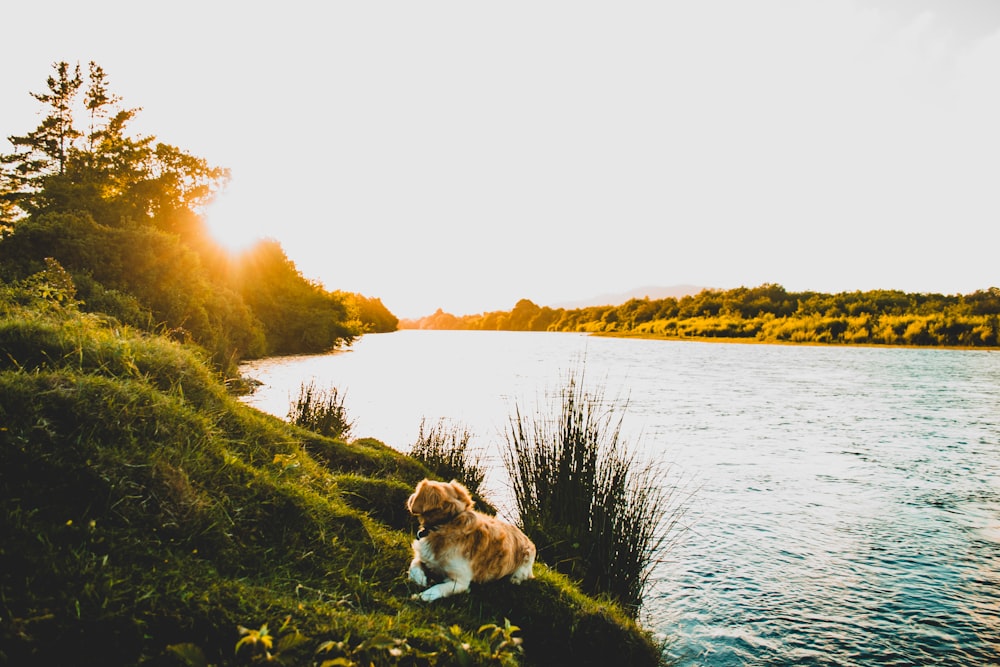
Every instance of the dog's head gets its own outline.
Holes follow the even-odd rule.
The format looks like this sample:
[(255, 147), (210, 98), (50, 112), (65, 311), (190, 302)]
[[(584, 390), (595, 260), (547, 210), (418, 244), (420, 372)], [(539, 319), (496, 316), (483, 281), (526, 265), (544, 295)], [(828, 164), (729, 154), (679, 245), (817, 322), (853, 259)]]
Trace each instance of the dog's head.
[(470, 494), (464, 486), (454, 480), (449, 483), (440, 482), (424, 479), (417, 486), (414, 493), (408, 498), (406, 505), (408, 510), (425, 525), (435, 525), (446, 522), (463, 512), (472, 508), (474, 504)]

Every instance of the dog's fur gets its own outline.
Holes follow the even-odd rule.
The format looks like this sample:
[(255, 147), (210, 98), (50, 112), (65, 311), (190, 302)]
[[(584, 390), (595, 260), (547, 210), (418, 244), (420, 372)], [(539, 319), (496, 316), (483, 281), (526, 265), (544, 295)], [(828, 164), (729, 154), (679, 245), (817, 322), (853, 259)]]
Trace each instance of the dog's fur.
[(407, 509), (419, 519), (421, 528), (413, 545), (414, 556), (409, 569), (409, 578), (421, 587), (428, 586), (428, 575), (444, 580), (412, 597), (430, 601), (467, 591), (471, 582), (482, 583), (510, 576), (512, 583), (520, 583), (533, 576), (532, 571), (536, 553), (535, 545), (517, 527), (474, 510), (474, 503), (467, 489), (456, 481), (446, 483), (423, 479), (406, 502)]

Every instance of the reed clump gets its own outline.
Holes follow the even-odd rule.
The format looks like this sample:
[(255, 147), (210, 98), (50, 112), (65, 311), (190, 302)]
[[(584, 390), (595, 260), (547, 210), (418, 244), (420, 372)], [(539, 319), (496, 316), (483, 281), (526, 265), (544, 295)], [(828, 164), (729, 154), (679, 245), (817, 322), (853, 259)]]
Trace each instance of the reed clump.
[(479, 453), (473, 451), (468, 447), (472, 435), (466, 427), (441, 420), (435, 425), (427, 427), (426, 420), (421, 420), (418, 436), (409, 453), (437, 475), (446, 480), (457, 480), (464, 484), (471, 493), (478, 494), (485, 479), (486, 470)]
[(335, 387), (319, 390), (314, 380), (301, 384), (298, 398), (292, 403), (287, 417), (290, 422), (324, 436), (335, 438), (348, 438), (354, 426), (354, 422), (349, 417), (345, 404), (346, 392), (341, 392)]
[(582, 375), (573, 373), (560, 391), (554, 418), (541, 413), (528, 417), (516, 405), (506, 435), (504, 462), (511, 480), (514, 499), (523, 531), (537, 544), (540, 560), (578, 581), (586, 593), (608, 595), (636, 617), (648, 584), (652, 566), (679, 534), (684, 507), (678, 500), (676, 485), (669, 482), (669, 469), (639, 459), (637, 451), (621, 436), (625, 402), (606, 402), (602, 391), (589, 391), (583, 386)]

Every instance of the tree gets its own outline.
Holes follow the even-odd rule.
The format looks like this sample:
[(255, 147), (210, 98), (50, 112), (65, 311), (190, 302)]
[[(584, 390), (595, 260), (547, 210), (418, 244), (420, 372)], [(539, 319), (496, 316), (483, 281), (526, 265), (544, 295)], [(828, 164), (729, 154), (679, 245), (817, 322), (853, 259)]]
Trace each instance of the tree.
[(148, 187), (148, 208), (147, 212), (157, 226), (165, 230), (176, 231), (177, 213), (196, 210), (209, 202), (228, 180), (230, 173), (228, 169), (210, 166), (207, 161), (168, 144), (157, 143), (153, 152), (147, 183)]
[(48, 107), (48, 113), (36, 129), (23, 136), (11, 136), (7, 139), (15, 148), (13, 153), (0, 156), (0, 162), (3, 168), (3, 191), (0, 195), (8, 204), (6, 212), (10, 216), (10, 204), (14, 204), (28, 214), (37, 207), (36, 195), (45, 187), (47, 179), (65, 174), (73, 144), (81, 135), (74, 125), (73, 107), (82, 83), (79, 64), (72, 70), (67, 62), (54, 63), (55, 74), (47, 78), (47, 93), (30, 93), (34, 98)]
[(97, 151), (97, 141), (101, 135), (101, 126), (105, 124), (110, 111), (109, 107), (116, 105), (121, 101), (120, 96), (114, 95), (109, 92), (107, 78), (102, 67), (93, 62), (89, 62), (89, 86), (84, 96), (86, 108), (90, 115), (89, 132), (87, 136), (89, 152), (93, 155)]
[(541, 308), (528, 299), (520, 299), (512, 310), (508, 322), (508, 329), (516, 331), (525, 331), (530, 330), (530, 323), (540, 313)]
[(141, 109), (120, 107), (121, 98), (111, 92), (107, 76), (100, 66), (91, 61), (82, 106), (89, 127), (86, 134), (77, 129), (76, 116), (81, 110), (77, 97), (84, 83), (78, 64), (74, 69), (66, 62), (54, 63), (55, 74), (47, 79), (48, 92), (31, 94), (49, 108), (48, 114), (36, 130), (26, 135), (9, 137), (15, 152), (0, 156), (2, 167), (0, 225), (11, 226), (24, 215), (43, 212), (87, 211), (101, 224), (117, 225), (124, 219), (135, 221), (152, 220), (161, 230), (185, 232), (182, 224), (191, 221), (185, 214), (207, 204), (229, 179), (229, 170), (209, 165), (206, 161), (168, 144), (156, 142), (155, 136), (131, 137), (128, 126)]
[(337, 296), (343, 299), (352, 309), (364, 333), (383, 333), (397, 331), (399, 322), (398, 318), (387, 309), (379, 298), (367, 297), (361, 294), (356, 293), (334, 292)]
[(15, 152), (0, 156), (0, 279), (18, 281), (40, 270), (47, 257), (57, 260), (72, 276), (82, 298), (81, 309), (101, 311), (124, 322), (196, 342), (211, 352), (217, 364), (231, 367), (239, 359), (271, 352), (319, 352), (350, 341), (362, 330), (354, 311), (374, 330), (393, 330), (398, 322), (379, 301), (360, 297), (359, 306), (349, 310), (347, 300), (304, 278), (277, 243), (265, 243), (238, 261), (211, 240), (199, 211), (227, 181), (230, 172), (152, 136), (133, 136), (129, 126), (140, 109), (122, 107), (120, 97), (112, 93), (105, 70), (91, 61), (85, 81), (79, 69), (61, 61), (47, 81), (48, 92), (32, 95), (47, 108), (45, 120), (31, 133), (10, 138)]
[(547, 306), (543, 306), (531, 321), (529, 325), (530, 330), (535, 331), (546, 331), (556, 320), (559, 316), (559, 311), (553, 309)]
[(1000, 288), (992, 287), (987, 290), (979, 290), (964, 298), (968, 304), (970, 304), (972, 313), (978, 315), (995, 315), (1000, 314)]
[(268, 354), (288, 354), (329, 350), (342, 343), (350, 344), (358, 333), (357, 326), (349, 321), (348, 307), (343, 297), (326, 291), (321, 286), (306, 279), (301, 274), (276, 241), (266, 239), (244, 253), (236, 263), (235, 287), (263, 325), (268, 343)]
[(126, 129), (141, 109), (120, 107), (122, 98), (110, 92), (106, 74), (100, 66), (90, 62), (89, 84), (84, 96), (85, 108), (89, 116), (89, 129), (83, 149), (79, 151), (74, 180), (82, 186), (93, 185), (98, 197), (93, 208), (103, 208), (107, 214), (102, 216), (95, 210), (90, 211), (107, 224), (117, 224), (121, 218), (140, 219), (149, 207), (141, 202), (141, 186), (148, 178), (153, 151), (151, 147), (154, 137), (130, 137)]

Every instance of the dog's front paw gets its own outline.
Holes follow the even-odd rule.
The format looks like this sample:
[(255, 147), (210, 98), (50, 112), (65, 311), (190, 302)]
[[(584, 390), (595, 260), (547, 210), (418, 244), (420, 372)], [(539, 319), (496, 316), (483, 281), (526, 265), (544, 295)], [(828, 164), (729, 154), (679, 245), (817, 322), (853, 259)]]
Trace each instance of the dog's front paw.
[(416, 596), (415, 597), (425, 602), (429, 602), (440, 599), (443, 597), (442, 593), (438, 586), (434, 586), (425, 590)]
[(409, 572), (409, 579), (421, 587), (427, 586), (428, 580), (425, 571), (421, 565), (417, 564), (418, 565), (411, 565)]
[(419, 593), (412, 594), (410, 597), (411, 600), (417, 601), (430, 602), (441, 598), (442, 596), (436, 589), (436, 587), (431, 587)]

